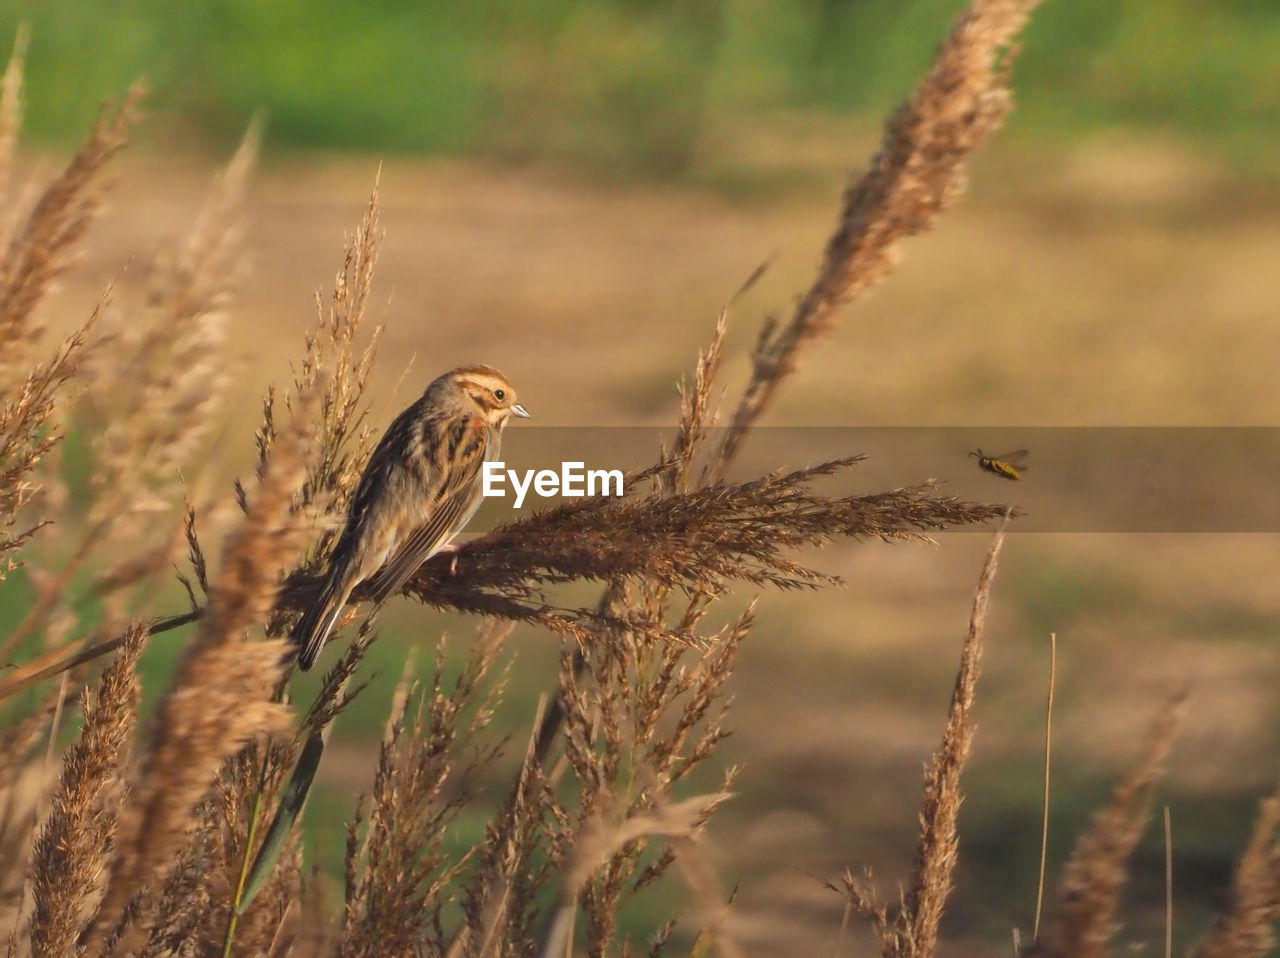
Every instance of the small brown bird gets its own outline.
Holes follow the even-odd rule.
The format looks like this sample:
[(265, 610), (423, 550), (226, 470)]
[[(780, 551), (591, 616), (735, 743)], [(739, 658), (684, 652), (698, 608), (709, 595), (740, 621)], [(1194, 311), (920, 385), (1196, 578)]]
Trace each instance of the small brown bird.
[(482, 463), (498, 459), (502, 431), (510, 417), (529, 418), (510, 383), (498, 370), (482, 364), (456, 368), (433, 381), (420, 398), (393, 421), (375, 447), (349, 505), (345, 525), (332, 554), (320, 593), (295, 626), (291, 636), (299, 647), (298, 664), (301, 670), (311, 669), (353, 589), (368, 580), (374, 600), (383, 601), (401, 587), (425, 560), (443, 549), (465, 527), (482, 502)]

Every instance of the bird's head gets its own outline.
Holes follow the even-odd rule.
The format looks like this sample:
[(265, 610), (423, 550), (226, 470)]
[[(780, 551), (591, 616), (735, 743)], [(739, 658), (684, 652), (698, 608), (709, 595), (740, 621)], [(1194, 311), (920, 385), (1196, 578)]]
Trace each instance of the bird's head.
[(474, 407), (490, 427), (500, 430), (510, 418), (529, 418), (530, 414), (518, 401), (515, 389), (501, 372), (492, 367), (484, 365), (472, 365), (458, 368), (445, 375), (458, 390), (464, 400)]

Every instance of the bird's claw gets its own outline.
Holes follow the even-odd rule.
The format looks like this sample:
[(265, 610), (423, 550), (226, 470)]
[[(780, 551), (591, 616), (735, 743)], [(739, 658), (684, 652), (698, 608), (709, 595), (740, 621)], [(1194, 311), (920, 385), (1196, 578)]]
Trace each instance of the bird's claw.
[(457, 572), (458, 555), (459, 547), (458, 543), (450, 542), (437, 550), (438, 554), (452, 554), (452, 557), (449, 568), (449, 574), (451, 577), (456, 576)]

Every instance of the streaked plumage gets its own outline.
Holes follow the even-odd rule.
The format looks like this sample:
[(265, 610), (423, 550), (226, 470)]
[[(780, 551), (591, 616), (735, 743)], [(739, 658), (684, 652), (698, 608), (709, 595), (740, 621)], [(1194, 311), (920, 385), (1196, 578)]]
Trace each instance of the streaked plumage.
[(433, 381), (420, 398), (393, 421), (375, 447), (349, 505), (345, 525), (333, 551), (321, 590), (291, 634), (299, 647), (298, 664), (303, 671), (312, 667), (352, 591), (367, 579), (376, 602), (395, 593), (427, 558), (446, 547), (470, 520), (482, 500), (482, 463), (498, 458), (502, 429), (511, 417), (529, 417), (506, 378), (493, 367), (476, 365), (457, 368)]

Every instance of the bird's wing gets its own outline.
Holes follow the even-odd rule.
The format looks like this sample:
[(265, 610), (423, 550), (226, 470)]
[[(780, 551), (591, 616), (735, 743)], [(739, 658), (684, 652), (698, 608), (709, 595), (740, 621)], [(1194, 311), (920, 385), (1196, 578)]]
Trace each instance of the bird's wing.
[(451, 469), (447, 484), (440, 491), (426, 520), (412, 531), (391, 557), (368, 581), (371, 597), (380, 602), (394, 594), (428, 558), (448, 543), (464, 526), (478, 506), (481, 492), (480, 479), (488, 437), (485, 441), (459, 459)]

